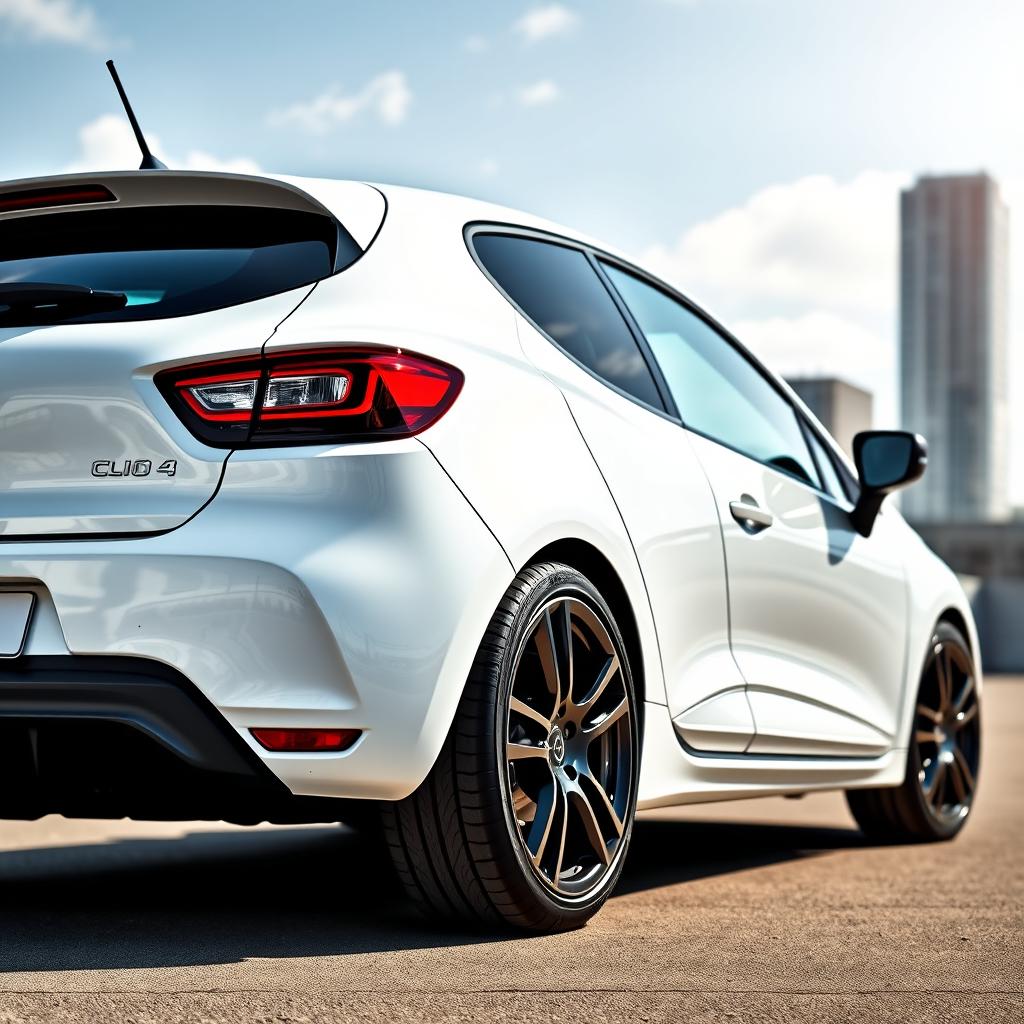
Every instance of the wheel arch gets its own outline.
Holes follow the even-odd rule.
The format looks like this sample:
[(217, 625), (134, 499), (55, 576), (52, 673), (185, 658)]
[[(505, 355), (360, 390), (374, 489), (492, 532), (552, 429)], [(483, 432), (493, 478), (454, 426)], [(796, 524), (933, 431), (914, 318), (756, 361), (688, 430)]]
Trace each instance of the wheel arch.
[(522, 566), (547, 561), (556, 561), (566, 564), (582, 573), (595, 585), (610, 607), (623, 637), (637, 694), (640, 709), (647, 698), (647, 688), (643, 649), (636, 615), (626, 587), (611, 561), (595, 545), (577, 538), (564, 538), (548, 544), (533, 554)]
[(966, 640), (971, 657), (976, 660), (976, 653), (975, 646), (972, 640), (972, 632), (963, 614), (955, 607), (949, 606), (940, 613), (937, 623), (945, 622), (957, 629)]

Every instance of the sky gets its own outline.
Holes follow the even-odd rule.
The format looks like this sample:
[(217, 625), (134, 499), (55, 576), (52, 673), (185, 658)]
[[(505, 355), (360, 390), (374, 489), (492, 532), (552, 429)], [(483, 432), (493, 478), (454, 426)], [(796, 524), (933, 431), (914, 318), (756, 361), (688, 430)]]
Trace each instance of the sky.
[(896, 425), (898, 191), (921, 173), (990, 172), (1011, 208), (1011, 392), (1014, 422), (1012, 495), (1024, 506), (1024, 68), (1017, 52), (1024, 35), (1024, 4), (1016, 0), (570, 0), (475, 0), (294, 0), (289, 3), (178, 0), (168, 4), (105, 0), (0, 0), (0, 94), (5, 97), (0, 179), (137, 165), (138, 156), (102, 61), (113, 56), (153, 148), (172, 166), (307, 174), (416, 185), (491, 199), (549, 217), (625, 250), (691, 295), (782, 373), (835, 373), (873, 390), (878, 426)]

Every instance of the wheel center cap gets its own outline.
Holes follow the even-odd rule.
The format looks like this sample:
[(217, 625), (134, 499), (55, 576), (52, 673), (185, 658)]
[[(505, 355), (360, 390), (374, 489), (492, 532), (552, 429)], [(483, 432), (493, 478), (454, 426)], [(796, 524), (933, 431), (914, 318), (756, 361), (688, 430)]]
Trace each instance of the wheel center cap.
[(554, 726), (551, 731), (548, 738), (549, 757), (553, 765), (557, 767), (562, 765), (565, 759), (565, 739), (561, 730), (558, 726)]

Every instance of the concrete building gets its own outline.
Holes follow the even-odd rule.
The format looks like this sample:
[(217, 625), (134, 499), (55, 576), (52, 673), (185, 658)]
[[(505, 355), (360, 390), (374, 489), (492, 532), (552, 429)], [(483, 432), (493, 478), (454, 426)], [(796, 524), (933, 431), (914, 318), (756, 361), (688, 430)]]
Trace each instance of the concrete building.
[(924, 479), (903, 495), (902, 510), (913, 522), (1002, 520), (1009, 517), (1008, 477), (1008, 212), (995, 182), (985, 174), (923, 177), (901, 196), (900, 369), (903, 426), (924, 435), (929, 443), (929, 467)]
[(873, 401), (871, 393), (837, 378), (826, 377), (789, 378), (790, 385), (847, 453), (852, 456), (852, 439), (856, 433), (873, 428)]

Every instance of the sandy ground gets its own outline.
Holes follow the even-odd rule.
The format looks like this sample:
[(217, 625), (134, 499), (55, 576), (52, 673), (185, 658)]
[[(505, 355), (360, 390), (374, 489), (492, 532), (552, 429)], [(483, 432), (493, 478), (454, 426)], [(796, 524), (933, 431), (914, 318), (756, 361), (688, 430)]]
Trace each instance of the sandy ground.
[(452, 1021), (806, 1021), (1023, 1021), (1024, 1000), (1024, 679), (993, 679), (985, 697), (985, 762), (978, 806), (963, 835), (952, 844), (874, 849), (863, 842), (836, 793), (792, 801), (770, 799), (643, 815), (620, 889), (588, 928), (569, 935), (525, 939), (440, 932), (409, 917), (375, 845), (340, 828), (234, 828), (197, 823), (173, 826), (46, 819), (32, 823), (0, 823), (0, 1024), (28, 1021)]

